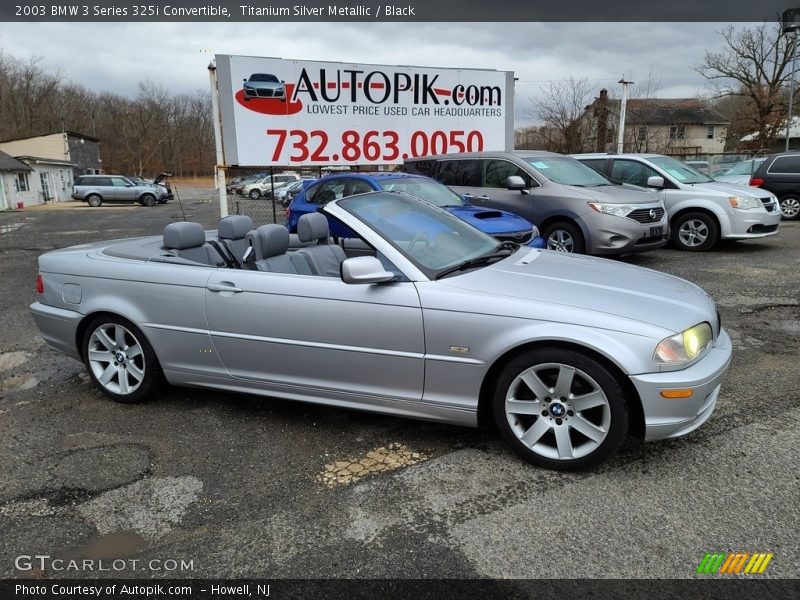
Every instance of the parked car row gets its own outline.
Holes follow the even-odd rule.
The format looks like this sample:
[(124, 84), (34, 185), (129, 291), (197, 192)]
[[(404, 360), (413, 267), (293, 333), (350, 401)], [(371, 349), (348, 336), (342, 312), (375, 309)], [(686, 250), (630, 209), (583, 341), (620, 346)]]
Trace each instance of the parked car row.
[(688, 251), (708, 251), (722, 239), (752, 239), (775, 235), (782, 215), (775, 194), (765, 189), (718, 182), (688, 165), (671, 157), (652, 154), (585, 154), (569, 156), (539, 151), (489, 152), (433, 156), (405, 160), (404, 171), (430, 176), (445, 184), (479, 206), (504, 210), (523, 216), (538, 226), (549, 249), (588, 254), (619, 254), (651, 250), (663, 246), (670, 239), (676, 248)]

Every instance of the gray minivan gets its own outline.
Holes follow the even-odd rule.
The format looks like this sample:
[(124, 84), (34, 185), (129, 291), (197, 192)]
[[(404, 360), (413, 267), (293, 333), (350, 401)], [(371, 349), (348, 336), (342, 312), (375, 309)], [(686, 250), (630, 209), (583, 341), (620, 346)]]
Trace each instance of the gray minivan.
[(491, 207), (516, 213), (537, 225), (549, 249), (567, 252), (597, 254), (619, 254), (652, 250), (666, 244), (669, 236), (668, 223), (663, 203), (654, 192), (614, 182), (571, 157), (545, 151), (517, 151), (513, 152), (483, 152), (432, 156), (405, 160), (404, 171), (430, 176), (449, 186), (477, 206)]

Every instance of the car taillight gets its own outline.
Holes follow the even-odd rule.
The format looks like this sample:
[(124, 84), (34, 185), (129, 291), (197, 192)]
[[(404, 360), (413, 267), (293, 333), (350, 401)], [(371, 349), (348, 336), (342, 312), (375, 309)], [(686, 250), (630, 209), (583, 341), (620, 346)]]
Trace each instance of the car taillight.
[(290, 207), (287, 207), (285, 213), (286, 211), (286, 215), (287, 219), (291, 216), (291, 211)]
[(762, 178), (752, 177), (750, 180), (749, 185), (752, 186), (759, 187), (763, 185), (764, 181)]
[(41, 274), (37, 274), (36, 285), (36, 293), (39, 294), (43, 294), (44, 290), (43, 278), (42, 278)]

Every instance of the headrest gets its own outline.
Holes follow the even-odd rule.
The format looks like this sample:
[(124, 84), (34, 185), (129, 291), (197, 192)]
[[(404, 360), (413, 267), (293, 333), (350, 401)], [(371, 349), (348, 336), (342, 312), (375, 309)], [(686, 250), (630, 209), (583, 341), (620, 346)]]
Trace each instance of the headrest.
[(276, 224), (267, 224), (262, 226), (255, 230), (254, 240), (259, 246), (261, 252), (256, 254), (259, 259), (264, 259), (283, 254), (288, 250), (290, 237), (287, 228), (282, 225)]
[(243, 239), (250, 230), (254, 229), (254, 225), (252, 220), (249, 216), (243, 215), (230, 215), (219, 220), (218, 227), (218, 238), (223, 239), (238, 240)]
[(180, 250), (202, 246), (206, 242), (205, 231), (201, 224), (193, 222), (175, 222), (169, 224), (164, 228), (163, 237), (163, 242), (164, 248)]
[(329, 228), (327, 218), (320, 213), (316, 212), (303, 215), (299, 218), (297, 228), (298, 236), (301, 242), (307, 242), (318, 241), (318, 243), (327, 244), (328, 242)]

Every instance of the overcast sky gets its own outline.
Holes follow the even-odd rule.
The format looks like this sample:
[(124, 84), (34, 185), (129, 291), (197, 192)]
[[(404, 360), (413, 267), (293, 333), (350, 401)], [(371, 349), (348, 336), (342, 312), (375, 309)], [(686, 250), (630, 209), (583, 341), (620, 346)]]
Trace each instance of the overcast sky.
[(96, 91), (106, 90), (134, 96), (137, 82), (147, 79), (179, 92), (208, 88), (207, 65), (213, 54), (238, 54), (315, 60), (512, 70), (519, 79), (516, 90), (517, 126), (531, 123), (530, 101), (548, 81), (571, 77), (592, 79), (597, 91), (602, 87), (613, 88), (622, 75), (632, 81), (645, 81), (651, 71), (660, 84), (658, 97), (692, 97), (702, 93), (706, 81), (693, 70), (708, 49), (713, 51), (721, 47), (719, 32), (726, 23), (405, 23), (221, 23), (203, 24), (181, 23), (3, 23), (0, 27), (0, 50), (23, 60), (38, 54), (45, 66), (62, 69), (65, 77)]

